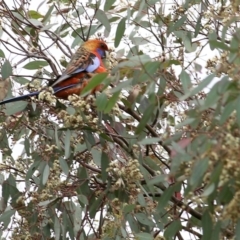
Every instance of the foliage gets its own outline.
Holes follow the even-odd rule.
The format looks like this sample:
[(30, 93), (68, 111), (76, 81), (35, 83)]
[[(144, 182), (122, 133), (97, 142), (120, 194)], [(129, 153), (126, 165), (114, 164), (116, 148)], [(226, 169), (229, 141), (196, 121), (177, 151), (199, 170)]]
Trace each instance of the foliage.
[[(1, 68), (0, 95), (1, 99), (42, 88), (58, 76), (65, 67), (76, 47), (89, 38), (103, 37), (111, 48), (106, 64), (109, 69), (109, 75), (97, 74), (81, 96), (71, 96), (68, 101), (58, 100), (47, 90), (42, 92), (39, 99), (7, 104), (0, 109), (0, 147), (2, 154), (0, 179), (2, 190), (0, 217), (2, 239), (137, 239), (141, 240), (160, 239), (239, 239), (240, 225), (239, 215), (240, 177), (239, 155), (240, 147), (239, 67), (240, 62), (239, 45), (239, 1), (175, 1), (171, 4), (155, 0), (123, 1), (109, 0), (103, 1), (55, 0), (43, 1), (36, 7), (36, 1), (10, 1), (3, 0), (0, 4), (1, 25), (0, 36), (0, 48)], [(104, 91), (95, 95), (86, 95), (97, 83), (104, 83)]]

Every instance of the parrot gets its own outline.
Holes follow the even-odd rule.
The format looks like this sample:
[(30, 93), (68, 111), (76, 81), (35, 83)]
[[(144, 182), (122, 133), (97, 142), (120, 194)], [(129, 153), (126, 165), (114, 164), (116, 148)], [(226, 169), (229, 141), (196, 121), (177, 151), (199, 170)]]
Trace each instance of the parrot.
[[(102, 59), (106, 57), (106, 51), (108, 51), (108, 47), (106, 43), (102, 40), (96, 39), (92, 39), (85, 42), (80, 46), (72, 57), (65, 70), (59, 78), (58, 78), (49, 86), (53, 88), (53, 91), (57, 98), (68, 99), (69, 95), (75, 94), (79, 95), (83, 89), (94, 75), (94, 74), (99, 73), (108, 72), (103, 63)], [(33, 96), (38, 96), (41, 91), (36, 91), (24, 95), (15, 97), (1, 101), (0, 105), (12, 102), (24, 100), (29, 98)], [(101, 86), (96, 86), (92, 91), (92, 93), (101, 90)]]

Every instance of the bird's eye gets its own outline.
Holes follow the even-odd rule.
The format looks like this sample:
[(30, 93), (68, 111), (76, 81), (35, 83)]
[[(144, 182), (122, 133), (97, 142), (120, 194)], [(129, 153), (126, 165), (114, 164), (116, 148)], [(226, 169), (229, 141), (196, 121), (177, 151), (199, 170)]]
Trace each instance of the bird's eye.
[(101, 42), (100, 47), (104, 49), (105, 48), (105, 44), (103, 42), (102, 44)]

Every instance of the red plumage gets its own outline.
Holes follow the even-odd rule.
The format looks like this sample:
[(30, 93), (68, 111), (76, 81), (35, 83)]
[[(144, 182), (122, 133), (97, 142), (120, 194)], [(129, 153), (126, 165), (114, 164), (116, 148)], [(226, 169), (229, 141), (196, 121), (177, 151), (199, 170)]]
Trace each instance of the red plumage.
[[(107, 71), (101, 59), (104, 58), (106, 53), (105, 52), (109, 50), (105, 42), (97, 39), (92, 39), (94, 40), (89, 40), (82, 44), (81, 46), (72, 57), (70, 61), (62, 75), (54, 82), (50, 85), (53, 89), (55, 94), (58, 98), (67, 99), (69, 95), (75, 94), (79, 95), (91, 79), (94, 74), (98, 73), (107, 72)], [(37, 96), (40, 92), (35, 92), (29, 94), (5, 100), (0, 103), (0, 105), (7, 103), (26, 99), (33, 96)], [(101, 90), (102, 86), (100, 85), (93, 89), (91, 93)]]

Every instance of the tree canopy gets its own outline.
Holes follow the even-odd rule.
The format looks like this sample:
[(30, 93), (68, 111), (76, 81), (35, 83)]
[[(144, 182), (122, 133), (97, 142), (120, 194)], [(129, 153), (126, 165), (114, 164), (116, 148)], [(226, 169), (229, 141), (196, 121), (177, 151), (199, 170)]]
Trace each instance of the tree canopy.
[[(92, 239), (115, 240), (126, 239), (150, 240), (155, 239), (240, 239), (239, 201), (240, 191), (240, 131), (240, 87), (239, 74), (240, 54), (239, 1), (203, 1), (195, 0), (177, 1), (140, 0), (136, 1), (98, 0), (60, 0), (36, 1), (2, 0), (0, 4), (1, 25), (0, 32), (0, 57), (1, 63), (0, 100), (44, 88), (48, 94), (42, 97), (3, 105), (0, 109), (0, 148), (2, 155), (0, 166), (1, 199), (0, 206), (1, 239)], [(105, 61), (109, 74), (96, 74), (80, 96), (74, 95), (67, 100), (59, 100), (48, 91), (47, 84), (57, 78), (65, 68), (76, 48), (90, 38), (102, 38), (111, 48)], [(104, 84), (104, 90), (94, 95), (88, 94), (99, 83)]]

